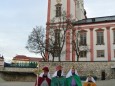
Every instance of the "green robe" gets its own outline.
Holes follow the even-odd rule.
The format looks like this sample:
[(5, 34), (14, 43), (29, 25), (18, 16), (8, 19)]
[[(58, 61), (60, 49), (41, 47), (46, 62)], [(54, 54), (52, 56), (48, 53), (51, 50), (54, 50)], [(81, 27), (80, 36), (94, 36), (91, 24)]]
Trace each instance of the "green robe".
[(53, 77), (51, 81), (51, 86), (66, 86), (66, 78), (62, 76), (60, 77)]
[(76, 83), (77, 83), (77, 86), (82, 86), (81, 80), (80, 80), (79, 76), (75, 75), (72, 76), (68, 77), (70, 78), (66, 78), (66, 86), (71, 86), (72, 78), (74, 78)]

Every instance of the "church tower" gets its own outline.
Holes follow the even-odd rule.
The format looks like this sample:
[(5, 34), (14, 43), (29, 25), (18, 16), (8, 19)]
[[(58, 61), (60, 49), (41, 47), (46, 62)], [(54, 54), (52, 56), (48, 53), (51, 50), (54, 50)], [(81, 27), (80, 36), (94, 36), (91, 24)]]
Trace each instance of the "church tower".
[(57, 18), (61, 15), (61, 12), (65, 11), (66, 12), (66, 16), (69, 17), (71, 14), (72, 19), (76, 20), (77, 21), (85, 18), (86, 16), (85, 15), (84, 4), (83, 0), (48, 0), (48, 12), (47, 19), (47, 23), (51, 21), (50, 20), (54, 18), (54, 17), (58, 17)]
[[(61, 17), (63, 14), (64, 12), (65, 14), (66, 19), (70, 19), (74, 21), (76, 21), (81, 20), (86, 18), (86, 14), (85, 16), (86, 13), (84, 9), (84, 4), (83, 0), (48, 0), (48, 7), (47, 16), (47, 20), (46, 35), (46, 39), (50, 38), (49, 37), (49, 34), (50, 26), (52, 23), (52, 19), (55, 19), (55, 23), (53, 23), (54, 25), (52, 26), (59, 26), (60, 20), (62, 20), (62, 17)], [(67, 39), (64, 46), (63, 52), (65, 52), (65, 56), (64, 54), (62, 55), (61, 56), (62, 60), (61, 58), (61, 61), (72, 61), (72, 55), (74, 55), (70, 52), (72, 52), (72, 45), (70, 45), (71, 38), (70, 35), (68, 37), (66, 34), (66, 39)], [(70, 34), (72, 32), (68, 30), (68, 31), (65, 33)], [(48, 57), (47, 54), (46, 52), (46, 57)], [(61, 22), (62, 24), (62, 21)]]

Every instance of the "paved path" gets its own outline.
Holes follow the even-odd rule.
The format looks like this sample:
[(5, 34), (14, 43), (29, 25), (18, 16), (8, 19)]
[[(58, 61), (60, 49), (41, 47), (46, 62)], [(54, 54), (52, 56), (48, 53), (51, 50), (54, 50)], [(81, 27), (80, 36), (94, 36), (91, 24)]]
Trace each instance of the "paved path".
[[(0, 82), (0, 86), (34, 86), (34, 82), (6, 82), (2, 81), (4, 82)], [(97, 81), (97, 83), (96, 81), (97, 86), (115, 86), (115, 79), (113, 80)]]
[(115, 86), (115, 79), (111, 80), (99, 81), (96, 82), (97, 86)]

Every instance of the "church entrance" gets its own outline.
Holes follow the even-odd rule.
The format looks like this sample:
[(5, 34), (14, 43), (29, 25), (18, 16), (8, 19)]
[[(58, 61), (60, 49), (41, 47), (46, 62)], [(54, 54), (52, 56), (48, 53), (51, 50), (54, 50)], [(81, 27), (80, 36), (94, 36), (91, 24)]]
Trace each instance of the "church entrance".
[(102, 70), (101, 75), (101, 80), (105, 80), (106, 75), (104, 70), (103, 72)]

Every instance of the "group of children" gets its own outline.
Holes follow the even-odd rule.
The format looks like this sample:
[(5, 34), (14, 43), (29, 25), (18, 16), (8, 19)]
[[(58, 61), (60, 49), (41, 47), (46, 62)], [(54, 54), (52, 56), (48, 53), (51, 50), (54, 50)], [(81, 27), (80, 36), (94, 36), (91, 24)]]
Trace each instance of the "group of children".
[[(43, 71), (37, 78), (35, 84), (35, 86), (82, 86), (82, 83), (76, 69), (75, 70), (74, 65), (67, 74), (65, 77), (63, 73), (62, 66), (60, 65), (56, 67), (56, 70), (52, 77), (52, 79), (49, 73), (49, 68), (47, 67), (43, 67), (42, 71), (43, 69)], [(87, 76), (86, 82), (90, 82), (95, 83), (95, 81), (93, 77), (89, 76), (88, 78)]]

